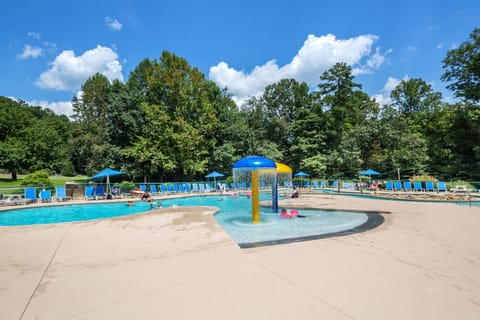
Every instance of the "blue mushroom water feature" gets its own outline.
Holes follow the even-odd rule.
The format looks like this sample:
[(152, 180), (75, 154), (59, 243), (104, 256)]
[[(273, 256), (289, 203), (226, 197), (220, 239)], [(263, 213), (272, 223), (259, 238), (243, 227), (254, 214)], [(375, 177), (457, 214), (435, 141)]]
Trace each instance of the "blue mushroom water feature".
[(259, 180), (265, 181), (269, 179), (272, 183), (276, 183), (276, 164), (270, 159), (255, 155), (243, 158), (234, 163), (233, 168), (233, 176), (235, 182), (242, 181), (251, 181), (252, 189), (252, 223), (260, 223), (259, 202)]

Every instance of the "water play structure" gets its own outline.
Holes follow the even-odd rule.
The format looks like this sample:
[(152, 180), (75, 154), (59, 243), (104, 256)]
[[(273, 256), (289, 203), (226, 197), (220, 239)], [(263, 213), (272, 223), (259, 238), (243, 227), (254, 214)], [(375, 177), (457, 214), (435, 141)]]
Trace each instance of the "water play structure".
[(252, 198), (252, 223), (260, 223), (259, 198), (259, 182), (267, 184), (271, 184), (276, 187), (276, 181), (277, 167), (275, 163), (270, 159), (255, 155), (243, 158), (234, 163), (233, 168), (233, 178), (235, 183), (242, 182), (251, 182)]

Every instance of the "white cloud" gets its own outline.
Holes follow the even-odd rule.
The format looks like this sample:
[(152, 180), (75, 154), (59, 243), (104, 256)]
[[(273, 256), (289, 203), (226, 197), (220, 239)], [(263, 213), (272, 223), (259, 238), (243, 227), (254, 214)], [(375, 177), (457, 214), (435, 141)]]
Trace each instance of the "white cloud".
[(29, 45), (24, 45), (24, 47), (23, 52), (17, 55), (17, 59), (20, 60), (24, 60), (30, 58), (36, 58), (44, 55), (44, 50), (38, 47), (34, 47)]
[(72, 50), (67, 50), (60, 53), (52, 63), (50, 69), (42, 73), (36, 83), (40, 88), (59, 90), (78, 90), (86, 80), (97, 72), (102, 74), (110, 80), (118, 79), (123, 82), (122, 67), (118, 60), (118, 54), (110, 48), (98, 45), (96, 48), (89, 50), (77, 57)]
[(107, 16), (106, 18), (105, 16), (105, 23), (108, 28), (112, 31), (119, 31), (122, 29), (122, 25), (117, 19), (113, 19)]
[(387, 105), (392, 103), (392, 101), (390, 97), (391, 91), (395, 89), (400, 83), (402, 81), (408, 81), (410, 76), (406, 75), (401, 80), (393, 77), (389, 77), (386, 82), (383, 89), (377, 94), (373, 96), (379, 105)]
[(369, 73), (378, 68), (385, 62), (385, 57), (390, 51), (383, 55), (378, 48), (371, 54), (373, 43), (379, 38), (374, 35), (361, 35), (357, 37), (344, 40), (338, 39), (333, 34), (317, 37), (313, 35), (309, 35), (303, 45), (290, 63), (282, 67), (278, 66), (276, 60), (270, 60), (261, 66), (257, 66), (249, 73), (232, 68), (225, 62), (221, 62), (210, 68), (209, 78), (223, 88), (227, 86), (235, 101), (240, 104), (250, 97), (260, 95), (268, 84), (274, 83), (284, 78), (293, 78), (299, 81), (303, 81), (310, 85), (318, 83), (321, 74), (338, 62), (344, 62), (352, 66), (357, 66), (351, 71), (355, 74)]
[(39, 106), (43, 108), (47, 108), (50, 109), (59, 115), (61, 114), (65, 115), (69, 117), (72, 116), (73, 112), (72, 103), (71, 101), (59, 102), (50, 102), (42, 100), (33, 100), (31, 101), (27, 101), (28, 104), (34, 106)]
[(41, 38), (40, 33), (36, 32), (28, 32), (27, 35), (28, 37), (39, 40)]

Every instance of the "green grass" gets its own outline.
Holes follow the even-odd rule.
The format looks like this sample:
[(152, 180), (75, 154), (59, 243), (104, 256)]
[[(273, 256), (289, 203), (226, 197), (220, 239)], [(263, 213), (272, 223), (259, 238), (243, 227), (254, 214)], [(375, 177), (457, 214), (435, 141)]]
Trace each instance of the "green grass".
[[(23, 187), (21, 183), (23, 179), (26, 175), (18, 175), (16, 181), (11, 180), (11, 174), (0, 174), (0, 193), (7, 194), (23, 194)], [(55, 187), (59, 187), (65, 185), (66, 182), (70, 182), (85, 183), (88, 181), (88, 176), (80, 175), (74, 177), (70, 177), (55, 175), (57, 176), (50, 176), (49, 179), (51, 180)]]

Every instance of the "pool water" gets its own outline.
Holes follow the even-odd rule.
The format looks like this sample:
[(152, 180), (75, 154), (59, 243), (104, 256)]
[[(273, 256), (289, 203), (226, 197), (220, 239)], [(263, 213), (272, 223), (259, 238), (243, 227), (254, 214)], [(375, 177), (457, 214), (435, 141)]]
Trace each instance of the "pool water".
[[(221, 210), (215, 215), (216, 220), (241, 247), (249, 247), (312, 239), (341, 233), (347, 230), (352, 230), (366, 224), (369, 219), (369, 215), (362, 213), (339, 211), (307, 210), (300, 210), (298, 214), (305, 216), (292, 219), (282, 218), (279, 214), (273, 213), (271, 208), (265, 207), (260, 208), (260, 216), (261, 222), (257, 224), (252, 224), (251, 205), (251, 199), (243, 196), (239, 197), (223, 196), (199, 196), (161, 200), (162, 207), (177, 206), (210, 206), (217, 207)], [(12, 210), (0, 212), (0, 225), (6, 226), (40, 224), (46, 224), (63, 222), (89, 220), (129, 215), (149, 211), (150, 204), (142, 202), (136, 202), (134, 206), (128, 206), (124, 203), (119, 203), (72, 205), (66, 205)], [(269, 195), (261, 194), (261, 200), (269, 200)]]

